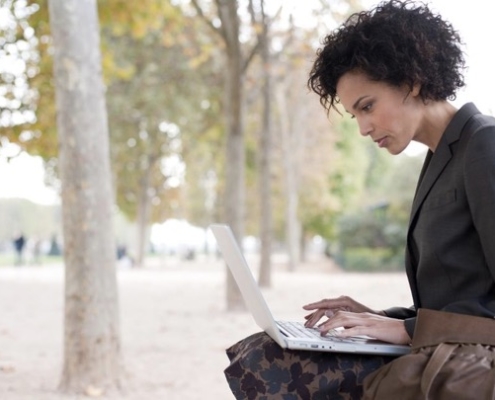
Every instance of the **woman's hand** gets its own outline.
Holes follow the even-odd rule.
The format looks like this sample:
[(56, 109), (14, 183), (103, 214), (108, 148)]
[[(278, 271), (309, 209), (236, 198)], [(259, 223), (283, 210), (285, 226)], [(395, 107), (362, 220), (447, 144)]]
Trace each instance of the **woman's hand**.
[(305, 327), (313, 327), (324, 316), (330, 317), (339, 311), (348, 311), (356, 313), (362, 313), (366, 312), (371, 314), (386, 315), (381, 311), (375, 311), (369, 308), (347, 296), (341, 296), (334, 299), (326, 299), (303, 306), (303, 309), (308, 310), (317, 310), (304, 317), (306, 320)]
[(405, 328), (404, 321), (397, 319), (370, 313), (359, 313), (343, 311), (338, 311), (331, 317), (317, 327), (323, 336), (329, 332), (329, 331), (338, 327), (344, 327), (344, 329), (336, 331), (336, 336), (344, 338), (363, 335), (387, 342), (397, 344), (408, 344), (412, 341)]
[(331, 330), (341, 327), (346, 329), (335, 331), (337, 337), (349, 337), (363, 335), (387, 342), (398, 344), (409, 344), (411, 340), (405, 328), (404, 321), (392, 318), (386, 317), (383, 312), (378, 311), (374, 311), (367, 307), (346, 296), (342, 296), (336, 299), (328, 299), (306, 305), (303, 308), (307, 310), (317, 310), (307, 316), (305, 326), (313, 327), (325, 314), (329, 319), (317, 326), (323, 336)]

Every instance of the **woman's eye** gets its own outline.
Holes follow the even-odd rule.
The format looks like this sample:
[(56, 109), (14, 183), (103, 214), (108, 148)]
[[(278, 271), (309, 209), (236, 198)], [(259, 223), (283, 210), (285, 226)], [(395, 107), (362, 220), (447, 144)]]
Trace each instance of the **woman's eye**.
[(363, 105), (362, 111), (369, 111), (371, 109), (372, 105), (373, 104), (368, 104), (364, 106)]

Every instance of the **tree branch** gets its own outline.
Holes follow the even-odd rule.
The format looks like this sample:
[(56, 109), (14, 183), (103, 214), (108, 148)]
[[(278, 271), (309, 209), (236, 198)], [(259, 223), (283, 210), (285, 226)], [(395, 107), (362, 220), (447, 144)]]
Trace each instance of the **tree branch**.
[(212, 29), (214, 33), (220, 35), (223, 40), (226, 40), (225, 36), (221, 29), (218, 28), (214, 26), (213, 22), (204, 14), (203, 10), (199, 4), (197, 0), (191, 0), (191, 2), (199, 17)]
[(261, 42), (258, 36), (257, 41), (255, 46), (253, 46), (253, 47), (245, 60), (242, 69), (243, 73), (246, 71), (249, 66), (249, 65), (254, 57), (258, 52), (261, 46)]
[[(263, 41), (267, 40), (267, 32), (272, 23), (280, 16), (283, 6), (280, 6), (273, 18), (269, 18), (265, 13), (264, 8), (264, 0), (261, 0), (260, 4), (261, 12), (261, 19), (263, 27), (262, 33), (255, 29), (257, 38), (257, 42), (250, 52), (245, 60), (243, 67), (243, 72), (245, 72), (254, 57), (260, 49), (261, 45)], [(258, 23), (256, 17), (252, 0), (249, 0), (249, 11), (251, 15), (251, 19), (253, 26)]]
[[(232, 35), (229, 34), (227, 24), (227, 18), (234, 18), (234, 16), (229, 15), (225, 15), (225, 11), (224, 8), (225, 4), (222, 4), (222, 0), (215, 0), (215, 5), (216, 3), (218, 15), (221, 22), (221, 28), (217, 29), (222, 38), (226, 44), (227, 48), (231, 48), (233, 46), (231, 42), (233, 39)], [(235, 0), (227, 0), (230, 1), (237, 1)]]

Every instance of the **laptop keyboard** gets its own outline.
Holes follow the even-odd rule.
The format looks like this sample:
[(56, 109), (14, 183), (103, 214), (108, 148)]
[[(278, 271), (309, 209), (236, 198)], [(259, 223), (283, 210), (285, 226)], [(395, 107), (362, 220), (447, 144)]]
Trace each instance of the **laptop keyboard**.
[[(277, 324), (290, 333), (296, 337), (306, 337), (313, 338), (315, 337), (319, 339), (325, 339), (325, 336), (321, 336), (321, 334), (319, 330), (315, 328), (309, 328), (305, 327), (302, 323), (297, 322), (281, 321), (277, 321)], [(336, 336), (334, 331), (332, 330), (327, 333), (326, 337), (330, 337), (334, 338)]]
[(306, 328), (302, 323), (289, 321), (276, 321), (279, 326), (280, 326), (296, 338), (299, 337), (317, 338), (321, 340), (326, 340), (335, 342), (350, 343), (360, 343), (367, 342), (372, 338), (364, 336), (360, 336), (343, 338), (338, 337), (337, 334), (338, 330), (330, 330), (325, 336), (321, 336), (321, 332), (315, 328)]

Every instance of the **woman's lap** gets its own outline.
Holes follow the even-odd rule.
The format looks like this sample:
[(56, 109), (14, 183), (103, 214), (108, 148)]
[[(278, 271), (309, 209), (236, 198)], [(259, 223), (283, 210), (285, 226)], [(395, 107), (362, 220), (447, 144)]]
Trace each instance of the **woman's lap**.
[(224, 371), (231, 390), (237, 399), (263, 400), (280, 399), (284, 400), (309, 399), (360, 399), (362, 395), (362, 385), (365, 377), (393, 359), (395, 357), (322, 352), (291, 350), (283, 349), (266, 334), (262, 332), (250, 336), (233, 345), (226, 351), (231, 364)]

